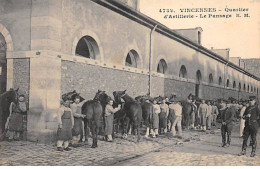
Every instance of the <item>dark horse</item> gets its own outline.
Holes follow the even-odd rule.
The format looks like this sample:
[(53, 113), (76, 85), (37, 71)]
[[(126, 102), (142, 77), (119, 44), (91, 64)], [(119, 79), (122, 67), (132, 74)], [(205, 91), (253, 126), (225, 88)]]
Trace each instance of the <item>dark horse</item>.
[(125, 137), (127, 137), (127, 130), (129, 127), (129, 123), (133, 124), (134, 130), (134, 131), (137, 130), (138, 138), (137, 142), (138, 141), (140, 140), (140, 126), (142, 119), (142, 108), (140, 103), (132, 98), (127, 94), (126, 95), (126, 90), (124, 91), (114, 91), (113, 93), (115, 100), (117, 103), (121, 103), (121, 98), (125, 101), (125, 105), (122, 107), (122, 111), (125, 112), (124, 124), (125, 124), (123, 128)]
[(4, 138), (5, 126), (7, 119), (9, 115), (10, 114), (9, 109), (11, 102), (17, 102), (18, 94), (18, 90), (20, 89), (15, 90), (11, 88), (10, 90), (5, 92), (0, 95), (0, 140), (2, 140)]
[(193, 107), (192, 103), (190, 103), (186, 101), (180, 101), (181, 104), (183, 108), (182, 109), (182, 124), (183, 128), (185, 128), (189, 129), (191, 124), (191, 115), (193, 111)]
[[(89, 100), (82, 105), (82, 114), (86, 115), (86, 117), (84, 119), (85, 139), (87, 142), (88, 140), (88, 126), (91, 130), (93, 142), (91, 147), (94, 148), (98, 147), (97, 142), (97, 137), (101, 123), (102, 117), (102, 106), (99, 100), (97, 100), (98, 96), (94, 96), (96, 97), (92, 100)], [(80, 95), (75, 91), (68, 93), (63, 95), (62, 97), (66, 96), (71, 100), (77, 96), (75, 95)], [(83, 99), (85, 98), (80, 97)]]
[(142, 111), (142, 115), (144, 123), (144, 124), (146, 127), (146, 132), (145, 137), (148, 137), (149, 135), (149, 128), (150, 130), (153, 126), (152, 127), (153, 121), (152, 122), (153, 114), (153, 110), (154, 112), (153, 106), (151, 102), (154, 99), (148, 95), (142, 95), (144, 96), (139, 96), (135, 98), (135, 99), (141, 103)]
[[(112, 129), (115, 130), (116, 130), (117, 134), (118, 133), (120, 129), (119, 130), (120, 123), (122, 124), (125, 122), (123, 121), (126, 116), (126, 113), (121, 109), (115, 113), (114, 116), (114, 127), (116, 124), (116, 127)], [(112, 98), (106, 94), (105, 91), (98, 90), (98, 91), (95, 98), (99, 100), (100, 100), (101, 104), (103, 108), (103, 119), (105, 119), (104, 114), (105, 114), (104, 109), (105, 111), (105, 107), (110, 99)], [(114, 103), (113, 106), (113, 107), (117, 107), (118, 105), (118, 103)], [(112, 135), (114, 138), (114, 131)], [(105, 122), (103, 122), (104, 124), (104, 128), (105, 126)]]

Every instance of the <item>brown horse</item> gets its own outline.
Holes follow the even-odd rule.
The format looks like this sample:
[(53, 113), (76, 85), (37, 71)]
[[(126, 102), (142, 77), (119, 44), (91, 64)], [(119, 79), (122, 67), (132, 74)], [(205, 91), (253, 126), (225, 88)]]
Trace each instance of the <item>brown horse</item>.
[[(97, 143), (97, 136), (101, 125), (102, 117), (102, 106), (100, 102), (97, 98), (98, 98), (98, 92), (93, 100), (89, 100), (82, 105), (82, 114), (86, 115), (86, 117), (84, 119), (85, 139), (86, 143), (88, 140), (88, 126), (91, 130), (93, 142), (91, 148), (95, 148), (98, 146)], [(63, 95), (61, 96), (63, 97), (67, 96), (68, 99), (72, 101), (76, 96), (76, 95), (80, 96), (79, 95), (76, 91), (74, 91)], [(81, 97), (83, 101), (84, 98)]]
[[(116, 127), (112, 129), (118, 133), (120, 129), (120, 124), (122, 124), (125, 122), (123, 121), (126, 115), (126, 113), (120, 109), (120, 110), (114, 113), (114, 126), (116, 126)], [(105, 107), (110, 99), (112, 98), (106, 94), (105, 91), (98, 90), (98, 94), (97, 92), (95, 99), (100, 100), (101, 104), (103, 108), (104, 111), (105, 109)], [(118, 104), (114, 102), (113, 107), (118, 107)], [(103, 113), (103, 119), (106, 119), (104, 118), (105, 112), (103, 112)], [(105, 127), (105, 122), (102, 124), (104, 124), (103, 127)], [(114, 131), (112, 135), (114, 138)]]
[(182, 127), (185, 128), (189, 129), (191, 124), (191, 116), (193, 111), (193, 107), (192, 103), (186, 102), (188, 101), (180, 101), (183, 108), (182, 109)]
[(18, 97), (18, 89), (15, 90), (11, 88), (10, 90), (5, 92), (0, 95), (0, 139), (1, 141), (4, 137), (5, 133), (5, 125), (7, 121), (7, 119), (9, 115), (10, 114), (9, 109), (11, 102), (15, 102), (16, 104)]
[(152, 122), (153, 114), (153, 110), (154, 112), (153, 106), (151, 102), (154, 99), (148, 95), (143, 95), (145, 96), (139, 96), (134, 99), (138, 101), (139, 101), (141, 105), (142, 109), (142, 115), (144, 123), (144, 124), (146, 127), (146, 132), (145, 137), (148, 137), (149, 135), (149, 131), (152, 127), (153, 121)]
[(134, 131), (137, 130), (138, 137), (137, 141), (141, 140), (140, 139), (140, 126), (142, 119), (142, 109), (141, 104), (137, 101), (135, 100), (126, 93), (126, 89), (125, 91), (114, 91), (113, 93), (115, 100), (117, 103), (121, 103), (121, 98), (125, 101), (125, 105), (122, 108), (122, 110), (125, 114), (123, 132), (125, 137), (127, 137), (127, 132), (130, 123), (133, 124), (134, 130)]

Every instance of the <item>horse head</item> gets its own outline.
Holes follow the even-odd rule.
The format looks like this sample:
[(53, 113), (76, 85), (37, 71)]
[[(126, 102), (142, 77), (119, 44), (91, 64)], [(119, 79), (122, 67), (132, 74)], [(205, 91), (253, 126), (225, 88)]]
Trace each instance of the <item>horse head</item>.
[(107, 104), (111, 97), (107, 95), (105, 91), (98, 90), (98, 91), (95, 96), (94, 99), (95, 100), (96, 100), (100, 101), (103, 106)]
[(80, 100), (80, 102), (86, 99), (84, 99), (84, 98), (80, 96), (80, 93), (77, 93), (75, 89), (74, 91), (66, 93), (62, 95), (62, 99), (66, 98), (71, 101), (74, 102), (76, 96), (79, 96)]
[(159, 97), (156, 97), (155, 96), (154, 101), (155, 99), (158, 104), (162, 103), (162, 102), (164, 98), (161, 96), (157, 96)]
[(114, 102), (121, 103), (121, 99), (124, 95), (125, 97), (126, 91), (126, 90), (122, 91), (114, 91), (113, 94), (115, 100), (116, 101)]
[(153, 98), (149, 95), (140, 95), (142, 96), (138, 96), (134, 99), (140, 102), (144, 102), (148, 100), (151, 102), (152, 102)]
[(7, 98), (10, 100), (8, 101), (15, 102), (15, 104), (18, 100), (18, 92), (19, 88), (18, 88), (15, 90), (11, 88), (10, 89), (10, 90), (6, 92), (8, 93)]
[(94, 99), (92, 100), (100, 100), (102, 95), (106, 94), (105, 93), (105, 91), (100, 90), (99, 89), (95, 95)]

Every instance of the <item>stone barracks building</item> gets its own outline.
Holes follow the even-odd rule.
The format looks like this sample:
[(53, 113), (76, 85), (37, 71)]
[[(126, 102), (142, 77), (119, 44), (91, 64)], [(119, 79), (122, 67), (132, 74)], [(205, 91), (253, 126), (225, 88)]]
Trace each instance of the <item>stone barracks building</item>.
[(61, 94), (74, 90), (81, 93), (84, 98), (89, 99), (93, 98), (98, 89), (106, 91), (111, 97), (114, 90), (126, 90), (132, 97), (149, 93), (154, 96), (176, 93), (179, 99), (186, 99), (189, 93), (196, 94), (199, 98), (212, 99), (233, 97), (245, 99), (250, 95), (259, 95), (260, 78), (250, 73), (243, 68), (229, 61), (229, 49), (207, 49), (201, 45), (202, 33), (202, 28), (176, 30), (172, 30), (139, 12), (139, 0), (4, 0), (0, 0), (0, 79), (1, 93), (12, 88), (20, 88), (20, 93), (25, 93), (29, 104), (27, 131), (28, 140), (44, 142), (54, 141), (57, 128), (56, 110), (60, 105)]

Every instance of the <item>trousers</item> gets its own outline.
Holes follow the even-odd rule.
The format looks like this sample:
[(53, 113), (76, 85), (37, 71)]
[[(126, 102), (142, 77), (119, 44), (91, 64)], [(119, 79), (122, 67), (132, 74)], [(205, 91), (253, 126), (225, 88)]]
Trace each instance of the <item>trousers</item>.
[[(232, 122), (224, 125), (222, 123), (221, 129), (222, 139), (222, 143), (223, 145), (227, 143), (228, 144), (230, 144), (231, 140), (231, 134), (233, 126), (233, 123)], [(226, 136), (227, 133), (227, 138)]]
[(256, 151), (257, 143), (256, 138), (257, 134), (258, 126), (257, 122), (255, 122), (250, 125), (246, 124), (244, 130), (243, 141), (242, 150), (246, 150), (247, 144), (247, 143), (249, 136), (251, 136), (252, 146), (252, 152), (255, 152)]

